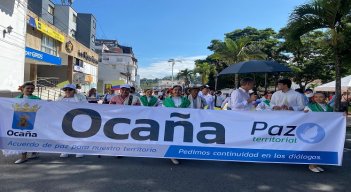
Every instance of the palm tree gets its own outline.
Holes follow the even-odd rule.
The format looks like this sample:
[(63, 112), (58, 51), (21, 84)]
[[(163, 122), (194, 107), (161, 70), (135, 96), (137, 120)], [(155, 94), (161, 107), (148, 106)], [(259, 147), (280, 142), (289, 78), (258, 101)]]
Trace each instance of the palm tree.
[(334, 53), (336, 86), (336, 95), (335, 110), (340, 111), (341, 90), (341, 76), (340, 71), (342, 62), (341, 59), (341, 47), (343, 40), (343, 32), (346, 26), (346, 23), (351, 11), (351, 0), (314, 0), (309, 3), (301, 5), (295, 8), (293, 12), (290, 16), (289, 22), (286, 29), (290, 40), (300, 41), (300, 37), (305, 34), (312, 31), (319, 29), (326, 29), (330, 31), (331, 37), (330, 45)]
[(192, 78), (193, 71), (188, 69), (183, 69), (185, 70), (181, 70), (177, 75), (177, 79), (183, 78), (185, 82), (185, 86), (188, 87), (189, 87), (191, 78)]
[(207, 81), (208, 83), (210, 73), (215, 71), (215, 66), (210, 64), (206, 62), (200, 62), (195, 64), (196, 66), (194, 70), (195, 73), (199, 73), (201, 76), (201, 81), (203, 85), (207, 84)]
[[(217, 48), (212, 56), (212, 57), (217, 58), (219, 58), (228, 65), (234, 64), (243, 61), (245, 61), (253, 59), (266, 59), (267, 55), (262, 52), (261, 49), (262, 47), (257, 43), (247, 38), (241, 38), (235, 41), (229, 38), (225, 38), (224, 42), (220, 45)], [(238, 81), (238, 74), (235, 74), (235, 87), (238, 87), (239, 82)]]

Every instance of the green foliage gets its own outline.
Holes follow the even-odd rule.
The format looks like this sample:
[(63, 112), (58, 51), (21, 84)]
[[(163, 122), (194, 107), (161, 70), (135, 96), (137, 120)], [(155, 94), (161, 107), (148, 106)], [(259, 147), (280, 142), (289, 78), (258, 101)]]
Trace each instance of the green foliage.
[(194, 75), (194, 71), (193, 70), (185, 69), (183, 70), (181, 70), (177, 75), (177, 79), (182, 79), (180, 78), (184, 79), (185, 85), (187, 87), (189, 87), (190, 83), (190, 80), (191, 82), (194, 78), (193, 73)]
[(303, 35), (318, 29), (324, 29), (330, 34), (330, 38), (326, 40), (332, 50), (332, 54), (334, 59), (334, 65), (336, 84), (336, 100), (335, 107), (337, 111), (340, 109), (341, 91), (341, 78), (343, 66), (342, 62), (346, 60), (345, 55), (345, 51), (349, 45), (345, 44), (345, 40), (347, 32), (347, 29), (350, 23), (351, 0), (312, 0), (314, 1), (296, 7), (290, 17), (289, 22), (285, 30), (286, 37), (288, 41), (292, 41), (299, 42)]
[[(328, 33), (321, 31), (314, 31), (301, 36), (300, 41), (293, 41), (289, 40), (285, 41), (282, 45), (282, 50), (286, 54), (290, 55), (289, 66), (293, 72), (289, 75), (293, 80), (296, 83), (301, 87), (299, 88), (305, 89), (306, 85), (312, 82), (317, 79), (321, 79), (323, 82), (327, 82), (333, 79), (333, 62), (332, 51), (329, 47), (325, 42), (328, 37)], [(285, 31), (282, 29), (282, 35), (285, 36)]]
[(195, 66), (196, 66), (194, 70), (195, 73), (199, 73), (201, 76), (201, 82), (203, 85), (207, 84), (209, 79), (209, 75), (215, 71), (215, 67), (212, 65), (206, 62), (201, 61), (203, 60), (198, 60), (196, 61), (195, 62)]

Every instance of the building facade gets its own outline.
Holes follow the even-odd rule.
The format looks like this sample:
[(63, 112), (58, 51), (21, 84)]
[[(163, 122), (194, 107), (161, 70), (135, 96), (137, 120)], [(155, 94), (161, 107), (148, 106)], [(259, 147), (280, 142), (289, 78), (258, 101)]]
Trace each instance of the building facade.
[(76, 36), (77, 28), (77, 13), (71, 6), (67, 5), (58, 5), (56, 4), (54, 8), (54, 25), (64, 33), (68, 35), (73, 38), (77, 37)]
[(138, 67), (137, 60), (134, 55), (132, 48), (130, 47), (119, 45), (116, 40), (107, 40), (97, 39), (95, 42), (96, 45), (95, 50), (99, 55), (99, 64), (98, 81), (99, 87), (106, 87), (106, 85), (114, 85), (114, 82), (119, 82), (123, 81), (125, 83), (132, 85), (136, 87), (140, 87), (140, 81), (136, 78), (138, 77), (137, 72)]
[(19, 86), (23, 84), (24, 80), (24, 70), (25, 50), (26, 22), (27, 4), (27, 0), (1, 0), (0, 3), (0, 66), (0, 92), (17, 92)]
[(89, 48), (80, 43), (70, 35), (66, 34), (55, 26), (45, 21), (40, 19), (37, 15), (28, 10), (27, 23), (26, 54), (25, 71), (25, 80), (29, 80), (37, 82), (39, 86), (55, 86), (62, 82), (68, 82), (82, 85), (82, 90), (86, 92), (91, 88), (96, 88), (97, 86), (98, 55)]
[(28, 0), (28, 9), (32, 11), (35, 14), (49, 23), (53, 25), (54, 23), (54, 16), (55, 4), (50, 0)]
[(93, 14), (79, 13), (77, 15), (77, 26), (76, 39), (81, 43), (87, 47), (93, 50), (95, 49), (96, 29), (96, 19)]

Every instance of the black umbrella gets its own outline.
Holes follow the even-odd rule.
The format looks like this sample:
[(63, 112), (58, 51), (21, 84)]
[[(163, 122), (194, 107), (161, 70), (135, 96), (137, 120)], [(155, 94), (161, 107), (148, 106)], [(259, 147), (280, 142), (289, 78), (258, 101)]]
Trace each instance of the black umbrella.
[(220, 72), (219, 75), (232, 74), (255, 73), (265, 73), (284, 72), (291, 72), (290, 68), (275, 61), (259, 60), (249, 60), (251, 61), (246, 61), (231, 65)]
[(246, 61), (231, 65), (220, 72), (219, 75), (234, 74), (255, 73), (265, 73), (265, 90), (267, 90), (267, 73), (284, 72), (291, 72), (290, 68), (275, 61), (259, 60), (249, 60), (251, 61)]

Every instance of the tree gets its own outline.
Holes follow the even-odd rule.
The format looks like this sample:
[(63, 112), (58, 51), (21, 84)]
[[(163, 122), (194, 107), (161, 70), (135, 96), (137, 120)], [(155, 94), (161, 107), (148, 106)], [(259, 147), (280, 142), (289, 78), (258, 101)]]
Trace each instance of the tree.
[(309, 3), (301, 5), (296, 7), (293, 12), (290, 16), (289, 21), (287, 26), (288, 38), (292, 40), (299, 41), (302, 35), (317, 29), (325, 29), (329, 31), (331, 36), (328, 42), (333, 51), (336, 85), (336, 95), (335, 110), (340, 112), (341, 90), (341, 77), (342, 57), (343, 41), (344, 37), (343, 33), (348, 26), (346, 24), (349, 19), (351, 8), (351, 0), (314, 0)]
[[(212, 42), (217, 44), (213, 45), (212, 48), (214, 52), (212, 56), (213, 58), (217, 58), (221, 60), (228, 66), (242, 61), (245, 61), (253, 59), (266, 59), (266, 54), (264, 54), (261, 50), (262, 47), (258, 44), (245, 37), (243, 37), (236, 40), (233, 40), (229, 38), (225, 38), (224, 42)], [(238, 76), (236, 73), (235, 78), (235, 87), (238, 87), (239, 82), (238, 81)]]
[[(293, 81), (299, 85), (301, 89), (305, 89), (306, 85), (312, 82), (318, 78), (324, 82), (331, 80), (332, 74), (334, 72), (333, 67), (333, 60), (330, 59), (331, 55), (331, 51), (324, 41), (328, 34), (322, 31), (314, 31), (301, 36), (300, 41), (292, 41), (288, 40), (283, 43), (282, 48), (290, 58), (289, 59), (289, 66), (292, 70), (289, 76), (293, 79)], [(285, 29), (281, 29), (282, 34), (286, 33)]]
[[(224, 42), (217, 40), (212, 40), (210, 46), (207, 48), (215, 53), (206, 58), (206, 62), (207, 62), (216, 66), (216, 71), (220, 72), (225, 68), (231, 64), (238, 63), (238, 62), (253, 59), (265, 59), (274, 60), (280, 62), (287, 60), (287, 57), (281, 53), (280, 46), (282, 42), (279, 38), (278, 34), (272, 29), (268, 28), (260, 30), (251, 27), (247, 27), (243, 29), (237, 29), (231, 32), (225, 34), (225, 38)], [(228, 87), (232, 85), (228, 84), (234, 76), (224, 76), (219, 78), (220, 86)], [(260, 75), (256, 75), (256, 78), (264, 79), (264, 77)], [(268, 79), (273, 78), (272, 74), (268, 75)], [(235, 46), (238, 51), (234, 51)], [(239, 56), (234, 59), (234, 55)], [(231, 42), (225, 39), (233, 40)], [(238, 76), (236, 76), (237, 81), (238, 83)], [(230, 50), (226, 49), (230, 47)], [(244, 49), (238, 48), (240, 47)]]
[(215, 69), (215, 67), (206, 62), (202, 62), (201, 60), (197, 60), (196, 62), (195, 60), (195, 66), (196, 66), (194, 70), (195, 73), (199, 73), (201, 76), (201, 81), (203, 85), (207, 84), (208, 82), (209, 77), (210, 73), (214, 71)]
[(190, 83), (191, 78), (192, 80), (193, 70), (185, 69), (183, 70), (181, 70), (177, 75), (177, 79), (183, 78), (185, 83), (185, 86), (188, 87), (189, 87)]

